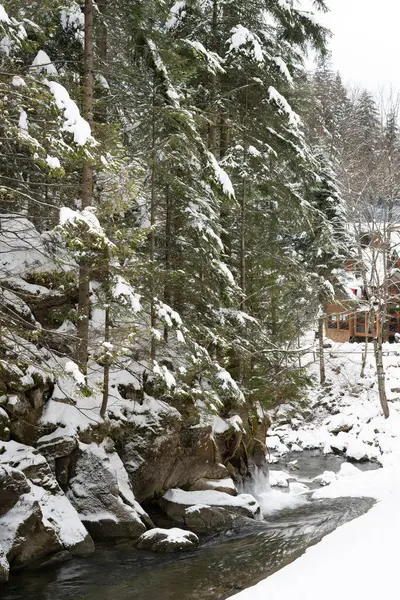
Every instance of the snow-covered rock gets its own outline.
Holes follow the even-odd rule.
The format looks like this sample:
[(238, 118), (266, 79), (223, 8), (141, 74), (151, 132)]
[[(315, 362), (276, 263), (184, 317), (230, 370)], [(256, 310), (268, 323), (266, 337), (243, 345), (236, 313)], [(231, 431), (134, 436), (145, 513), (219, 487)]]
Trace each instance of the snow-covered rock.
[[(76, 511), (70, 503), (59, 486), (45, 458), (32, 448), (13, 441), (0, 445), (0, 467), (3, 471), (4, 482), (0, 484), (0, 493), (6, 491), (7, 503), (4, 497), (0, 505), (4, 509), (0, 511), (0, 515), (9, 520), (10, 513), (19, 498), (24, 496), (25, 500), (21, 504), (26, 506), (27, 515), (31, 513), (33, 522), (41, 520), (45, 527), (58, 542), (61, 550), (65, 550), (69, 553), (76, 556), (85, 556), (94, 551), (94, 546), (90, 536), (81, 521)], [(47, 554), (51, 554), (57, 551), (50, 543)], [(20, 513), (23, 513), (22, 507)]]
[(142, 534), (138, 540), (137, 545), (138, 548), (161, 552), (182, 551), (189, 550), (198, 547), (199, 543), (197, 535), (192, 532), (176, 528), (167, 529), (155, 528)]
[(237, 528), (247, 523), (248, 517), (235, 513), (231, 512), (225, 508), (217, 506), (213, 506), (198, 504), (185, 509), (183, 516), (185, 525), (192, 531), (199, 533), (210, 533), (221, 532)]
[(289, 481), (294, 479), (293, 476), (286, 472), (281, 470), (269, 470), (269, 483), (271, 487), (275, 487), (288, 488), (289, 486)]
[(268, 449), (274, 451), (278, 454), (282, 454), (286, 453), (290, 450), (289, 449), (285, 444), (281, 442), (280, 438), (277, 436), (268, 436), (267, 439), (267, 445)]
[(230, 512), (239, 514), (254, 519), (260, 517), (260, 506), (256, 499), (249, 494), (242, 494), (234, 496), (213, 490), (205, 491), (188, 492), (180, 489), (171, 489), (162, 496), (158, 501), (161, 507), (172, 520), (181, 523), (185, 522), (185, 513), (186, 509), (195, 505), (203, 505), (222, 508)]
[(310, 488), (306, 485), (302, 483), (295, 481), (289, 483), (289, 493), (295, 496), (302, 495), (306, 493), (310, 492)]
[(189, 491), (213, 490), (225, 493), (233, 496), (237, 496), (237, 491), (234, 483), (231, 478), (225, 478), (218, 480), (212, 480), (200, 479), (195, 482), (191, 487)]
[(320, 475), (316, 476), (313, 480), (315, 482), (319, 483), (322, 487), (329, 485), (337, 479), (337, 474), (332, 471), (323, 471), (325, 472)]
[(371, 457), (371, 447), (366, 444), (357, 438), (355, 438), (350, 440), (347, 446), (346, 453), (346, 457), (350, 460), (357, 462), (361, 462), (369, 460)]
[(106, 452), (105, 445), (87, 444), (80, 443), (73, 474), (68, 487), (67, 494), (68, 498), (79, 514), (82, 521), (95, 539), (138, 538), (146, 529), (146, 522), (150, 523), (150, 519), (134, 498), (127, 474), (116, 452)]
[(8, 581), (10, 569), (10, 567), (4, 551), (0, 544), (0, 583)]
[[(1, 570), (4, 578), (7, 568), (6, 560), (11, 569), (39, 563), (55, 554), (60, 558), (66, 558), (72, 554), (85, 556), (94, 550), (93, 544), (87, 532), (61, 490), (57, 489), (50, 491), (44, 487), (40, 487), (34, 484), (19, 470), (3, 464), (0, 468), (0, 544), (4, 556), (0, 556)], [(50, 472), (48, 484), (52, 484)]]
[(328, 432), (333, 434), (337, 434), (340, 432), (349, 432), (353, 427), (357, 421), (356, 417), (352, 415), (348, 415), (341, 413), (331, 416), (325, 421), (324, 425), (326, 425)]
[(361, 473), (360, 469), (359, 469), (350, 463), (347, 462), (343, 462), (341, 466), (338, 475), (340, 478), (347, 477), (351, 477), (353, 476)]

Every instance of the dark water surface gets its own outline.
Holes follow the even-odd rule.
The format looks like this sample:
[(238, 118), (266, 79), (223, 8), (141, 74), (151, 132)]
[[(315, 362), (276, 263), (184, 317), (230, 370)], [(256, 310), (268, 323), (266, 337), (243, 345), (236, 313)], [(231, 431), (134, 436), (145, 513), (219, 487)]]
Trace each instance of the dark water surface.
[[(0, 600), (222, 600), (235, 593), (258, 582), (298, 557), (311, 545), (316, 543), (339, 526), (367, 512), (373, 504), (373, 500), (362, 498), (341, 498), (305, 502), (296, 508), (277, 511), (263, 521), (250, 523), (247, 529), (217, 537), (202, 538), (200, 549), (186, 553), (162, 555), (136, 550), (132, 543), (112, 546), (98, 546), (95, 555), (85, 559), (73, 559), (66, 563), (36, 571), (23, 571), (12, 576), (9, 584), (0, 587)], [(326, 459), (318, 467), (320, 472), (329, 468)], [(311, 476), (311, 471), (303, 476)]]

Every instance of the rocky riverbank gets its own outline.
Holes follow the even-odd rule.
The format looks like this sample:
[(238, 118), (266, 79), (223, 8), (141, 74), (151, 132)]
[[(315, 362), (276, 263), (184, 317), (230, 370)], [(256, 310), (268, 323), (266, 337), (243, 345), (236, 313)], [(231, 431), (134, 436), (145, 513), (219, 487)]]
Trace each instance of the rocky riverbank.
[(238, 493), (238, 488), (253, 467), (266, 470), (265, 447), (261, 440), (265, 440), (269, 419), (261, 410), (252, 412), (244, 406), (223, 416), (205, 414), (195, 404), (180, 406), (143, 394), (140, 400), (134, 399), (134, 388), (127, 389), (127, 373), (115, 372), (111, 376), (115, 397), (107, 420), (101, 420), (93, 397), (80, 396), (72, 402), (71, 379), (56, 380), (41, 373), (11, 373), (3, 364), (1, 374), (3, 391), (1, 412), (0, 459), (0, 517), (1, 579), (6, 581), (10, 570), (39, 566), (55, 560), (64, 560), (71, 556), (86, 556), (94, 551), (96, 541), (136, 540), (155, 526), (145, 508), (157, 505), (172, 525), (176, 523), (195, 532), (221, 531), (244, 519), (258, 519), (261, 511), (254, 497)]

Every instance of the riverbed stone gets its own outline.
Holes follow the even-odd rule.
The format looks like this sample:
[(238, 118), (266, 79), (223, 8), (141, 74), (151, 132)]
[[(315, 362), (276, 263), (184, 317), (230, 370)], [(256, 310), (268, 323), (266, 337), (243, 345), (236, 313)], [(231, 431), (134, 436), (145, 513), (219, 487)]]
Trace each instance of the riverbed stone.
[(228, 512), (241, 515), (252, 519), (256, 519), (260, 517), (261, 511), (259, 504), (254, 497), (248, 494), (241, 494), (235, 497), (229, 495), (221, 492), (213, 491), (206, 491), (188, 492), (178, 489), (168, 490), (166, 494), (158, 500), (159, 505), (169, 518), (175, 522), (184, 524), (186, 510), (190, 507), (196, 505), (202, 505), (224, 509)]
[(195, 533), (177, 528), (166, 529), (156, 528), (142, 534), (137, 543), (137, 548), (161, 552), (169, 552), (190, 550), (199, 546), (199, 540)]
[(190, 530), (200, 534), (205, 533), (221, 532), (244, 526), (250, 522), (250, 519), (241, 515), (230, 512), (224, 508), (214, 506), (202, 505), (201, 504), (189, 507), (185, 509), (183, 516), (185, 524)]

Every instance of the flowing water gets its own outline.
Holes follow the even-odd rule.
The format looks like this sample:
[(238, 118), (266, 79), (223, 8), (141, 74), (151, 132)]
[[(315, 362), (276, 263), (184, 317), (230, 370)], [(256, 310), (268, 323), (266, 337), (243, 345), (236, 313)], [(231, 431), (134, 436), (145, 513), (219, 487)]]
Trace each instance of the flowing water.
[[(7, 586), (0, 587), (0, 600), (204, 600), (222, 600), (238, 591), (255, 584), (301, 555), (305, 550), (342, 524), (363, 514), (373, 505), (373, 500), (362, 498), (345, 498), (313, 501), (305, 497), (293, 497), (281, 491), (265, 491), (260, 497), (261, 504), (273, 511), (265, 516), (264, 521), (250, 522), (248, 527), (237, 532), (220, 536), (202, 538), (200, 549), (182, 554), (160, 555), (136, 550), (132, 544), (98, 547), (95, 555), (86, 559), (75, 559), (61, 565), (50, 567), (37, 571), (25, 571), (14, 575)], [(313, 456), (302, 456), (307, 466), (305, 474), (299, 471), (296, 476), (306, 480), (330, 467), (325, 458), (315, 456), (316, 463), (322, 462), (312, 468)], [(276, 510), (280, 505), (286, 508)]]

